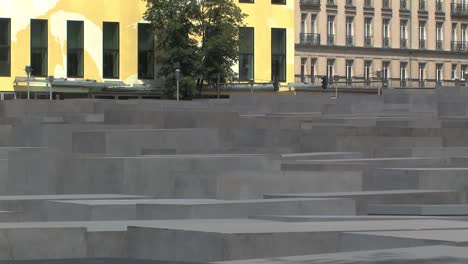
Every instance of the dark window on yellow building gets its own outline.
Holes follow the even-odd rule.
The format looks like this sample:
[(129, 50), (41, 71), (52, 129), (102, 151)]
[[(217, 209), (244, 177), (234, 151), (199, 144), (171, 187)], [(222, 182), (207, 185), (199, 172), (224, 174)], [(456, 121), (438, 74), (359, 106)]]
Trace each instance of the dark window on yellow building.
[(286, 29), (273, 28), (271, 31), (271, 61), (272, 81), (274, 82), (275, 80), (281, 82), (286, 82)]
[(40, 77), (46, 77), (48, 73), (48, 24), (47, 20), (36, 20), (32, 19), (31, 22), (31, 44), (30, 63), (32, 70), (32, 75)]
[(254, 78), (254, 28), (250, 27), (242, 27), (239, 31), (239, 79), (241, 81), (248, 81)]
[(0, 76), (10, 76), (11, 72), (11, 45), (10, 47), (11, 39), (11, 20), (9, 19), (1, 18), (0, 21)]
[(239, 0), (239, 3), (254, 3), (254, 0)]
[(138, 79), (154, 79), (154, 36), (153, 31), (150, 24), (145, 24), (141, 23), (143, 24), (138, 24)]
[(286, 4), (286, 0), (271, 0), (271, 3), (274, 4)]
[(103, 78), (110, 78), (119, 79), (119, 63), (120, 59), (119, 48), (119, 23), (115, 22), (104, 22), (103, 25)]
[(81, 21), (68, 21), (67, 24), (67, 77), (82, 78), (84, 77), (84, 23)]

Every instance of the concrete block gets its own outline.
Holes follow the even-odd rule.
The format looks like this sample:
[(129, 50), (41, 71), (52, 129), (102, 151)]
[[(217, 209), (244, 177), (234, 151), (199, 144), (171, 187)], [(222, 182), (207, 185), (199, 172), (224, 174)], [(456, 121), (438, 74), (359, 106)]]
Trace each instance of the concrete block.
[(219, 151), (219, 137), (217, 129), (207, 129), (200, 128), (196, 129), (138, 129), (116, 130), (100, 130), (73, 132), (73, 152), (78, 153), (99, 154), (129, 156), (142, 155), (144, 149), (151, 149), (155, 150), (162, 149), (174, 149), (176, 154), (205, 153), (214, 153)]
[(46, 202), (52, 200), (73, 200), (80, 199), (84, 200), (88, 199), (97, 200), (103, 199), (107, 200), (112, 199), (137, 199), (148, 198), (148, 197), (141, 196), (121, 195), (107, 194), (98, 194), (94, 195), (46, 195), (24, 196), (0, 196), (0, 209), (14, 212), (19, 222), (43, 221), (47, 220)]
[(386, 205), (368, 205), (368, 213), (372, 215), (410, 215), (433, 216), (468, 216), (468, 205), (456, 204), (458, 205), (443, 204), (445, 205), (427, 205), (429, 204), (421, 205), (393, 205), (390, 204)]
[[(137, 227), (128, 227), (129, 257), (149, 259), (157, 259), (179, 261), (189, 260), (194, 261), (221, 261), (254, 258), (260, 258), (339, 252), (340, 248), (340, 234), (344, 232), (357, 232), (352, 230), (370, 231), (395, 230), (417, 230), (436, 229), (440, 227), (453, 229), (467, 226), (465, 222), (433, 220), (424, 221), (418, 220), (395, 221), (337, 222), (294, 223), (264, 222), (238, 222), (230, 221), (220, 222), (212, 221), (204, 222), (190, 221), (182, 221), (163, 222), (147, 224), (142, 224)], [(157, 243), (162, 239), (166, 243)]]
[(272, 194), (267, 194), (263, 196), (268, 199), (271, 198), (279, 199), (277, 198), (343, 198), (354, 199), (356, 203), (357, 213), (359, 215), (365, 215), (369, 212), (367, 210), (368, 205), (373, 204), (426, 204), (431, 203), (441, 204), (460, 203), (460, 197), (458, 193), (459, 192), (446, 190), (442, 191), (436, 190), (391, 190), (387, 191), (374, 191), (354, 192), (332, 193), (322, 193)]
[(234, 261), (216, 262), (219, 264), (285, 264), (293, 263), (314, 264), (336, 263), (345, 264), (353, 264), (357, 263), (368, 264), (378, 263), (379, 262), (396, 264), (419, 263), (449, 263), (460, 264), (468, 261), (468, 257), (466, 253), (466, 249), (463, 247), (445, 246), (442, 245), (438, 246), (408, 247), (406, 248), (390, 249), (359, 251), (342, 253), (296, 256), (262, 259), (254, 259)]
[(421, 231), (395, 231), (373, 232), (358, 232), (342, 233), (342, 249), (346, 251), (368, 250), (390, 248), (400, 248), (420, 246), (439, 245), (464, 246), (465, 248), (468, 243), (466, 237), (468, 230), (425, 230)]
[(191, 219), (241, 218), (246, 218), (255, 214), (307, 214), (350, 215), (355, 214), (355, 208), (353, 200), (341, 199), (284, 199), (250, 200), (229, 201), (225, 200), (211, 200), (207, 199), (201, 200), (150, 200), (136, 199), (134, 200), (90, 200), (82, 201), (78, 200), (58, 201), (51, 201), (47, 202), (47, 207), (48, 221), (93, 221), (120, 220)]

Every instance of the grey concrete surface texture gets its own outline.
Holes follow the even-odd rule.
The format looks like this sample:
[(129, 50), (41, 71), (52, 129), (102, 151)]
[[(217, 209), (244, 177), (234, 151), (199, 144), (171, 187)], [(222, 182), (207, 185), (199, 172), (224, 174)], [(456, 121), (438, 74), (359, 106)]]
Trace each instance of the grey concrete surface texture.
[(239, 200), (235, 201), (202, 199), (185, 199), (169, 200), (157, 199), (151, 200), (145, 199), (123, 200), (88, 200), (48, 201), (47, 205), (47, 221), (78, 221), (127, 220), (178, 219), (188, 219), (247, 218), (254, 215), (261, 214), (281, 214), (285, 215), (292, 214), (313, 214), (318, 215), (322, 214), (335, 215), (353, 215), (356, 211), (354, 200), (348, 199), (330, 198), (332, 199), (281, 199)]
[(383, 95), (344, 93), (335, 100), (326, 92), (275, 94), (234, 94), (230, 99), (182, 101), (154, 100), (126, 100), (4, 101), (0, 102), (0, 261), (24, 263), (141, 263), (219, 262), (234, 260), (238, 263), (464, 263), (468, 261), (466, 235), (468, 228), (468, 92), (465, 88), (435, 89), (385, 90)]
[(439, 264), (443, 263), (452, 264), (462, 264), (468, 262), (468, 257), (464, 247), (442, 246), (424, 246), (422, 247), (416, 247), (378, 250), (353, 252), (336, 254), (329, 254), (285, 257), (266, 259), (255, 259), (236, 261), (215, 262), (218, 264), (288, 264), (296, 263), (307, 264), (328, 264), (332, 263), (341, 264), (369, 264), (373, 263), (390, 264), (413, 264), (420, 263)]

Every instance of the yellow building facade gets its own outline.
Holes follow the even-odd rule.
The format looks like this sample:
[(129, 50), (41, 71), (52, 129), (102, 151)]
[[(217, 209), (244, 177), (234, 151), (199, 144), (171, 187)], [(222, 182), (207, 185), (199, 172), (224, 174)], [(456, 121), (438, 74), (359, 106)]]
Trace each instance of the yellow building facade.
[(272, 82), (272, 29), (284, 29), (286, 33), (286, 45), (285, 49), (286, 63), (285, 79), (280, 81), (284, 83), (290, 83), (294, 82), (294, 59), (295, 48), (294, 44), (295, 32), (295, 20), (294, 16), (295, 0), (289, 0), (280, 1), (270, 0), (240, 0), (236, 0), (244, 13), (248, 15), (245, 21), (246, 27), (254, 27), (254, 80), (257, 82)]
[[(145, 23), (143, 16), (146, 9), (146, 2), (142, 0), (0, 0), (0, 92), (25, 90), (23, 86), (15, 84), (16, 77), (26, 77), (25, 66), (35, 64), (36, 68), (40, 68), (41, 74), (36, 74), (32, 68), (32, 75), (44, 79), (48, 76), (52, 76), (56, 79), (62, 78), (70, 80), (88, 80), (122, 82), (131, 86), (151, 82), (158, 77), (149, 73), (150, 78), (142, 78), (140, 73), (141, 61), (139, 38), (139, 26)], [(238, 3), (247, 15), (246, 26), (255, 28), (254, 49), (254, 78), (256, 82), (270, 82), (272, 77), (272, 41), (271, 36), (272, 28), (286, 29), (286, 77), (284, 82), (294, 82), (294, 1), (289, 0), (284, 4), (271, 4), (276, 0), (257, 0), (253, 3)], [(41, 22), (45, 29), (44, 37), (37, 37)], [(45, 65), (40, 65), (32, 61), (33, 56), (35, 60), (46, 59)], [(112, 69), (105, 70), (109, 63), (113, 63)], [(70, 44), (71, 38), (76, 43)]]

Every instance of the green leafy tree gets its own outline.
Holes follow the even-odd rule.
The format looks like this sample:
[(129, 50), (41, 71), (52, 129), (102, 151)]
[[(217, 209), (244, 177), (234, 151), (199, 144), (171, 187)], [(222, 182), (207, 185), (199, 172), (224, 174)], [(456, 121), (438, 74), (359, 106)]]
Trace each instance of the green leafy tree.
[(196, 85), (200, 90), (205, 83), (211, 84), (216, 81), (218, 74), (225, 78), (234, 75), (231, 68), (238, 59), (239, 52), (238, 47), (238, 29), (242, 26), (245, 16), (237, 5), (231, 0), (146, 0), (148, 9), (143, 17), (152, 24), (155, 35), (155, 59), (159, 69), (159, 75), (164, 81), (166, 95), (173, 97), (176, 85), (175, 76), (175, 71), (178, 67), (183, 75), (180, 86), (182, 96), (190, 97)]
[(202, 39), (200, 48), (201, 66), (199, 73), (200, 78), (196, 81), (200, 90), (204, 82), (211, 84), (216, 82), (219, 74), (224, 79), (233, 76), (232, 66), (235, 64), (239, 57), (239, 48), (238, 44), (239, 28), (244, 25), (243, 21), (246, 15), (242, 13), (241, 9), (231, 0), (200, 0), (196, 19), (196, 32)]

